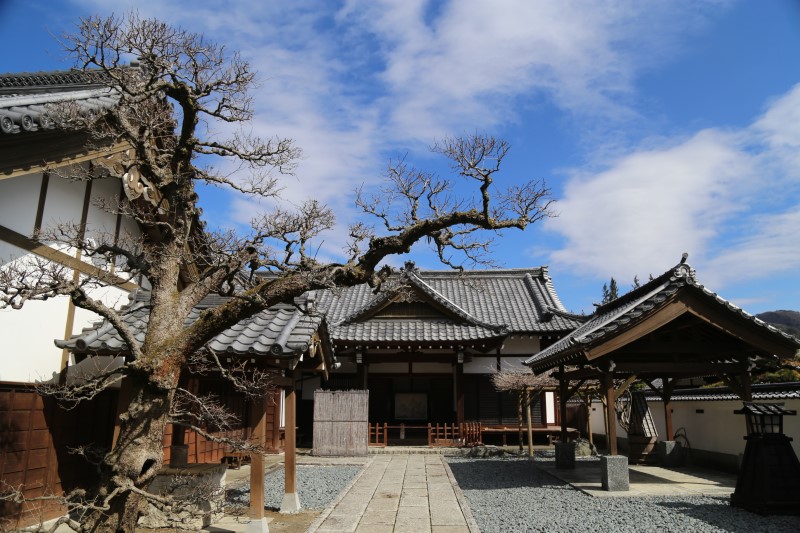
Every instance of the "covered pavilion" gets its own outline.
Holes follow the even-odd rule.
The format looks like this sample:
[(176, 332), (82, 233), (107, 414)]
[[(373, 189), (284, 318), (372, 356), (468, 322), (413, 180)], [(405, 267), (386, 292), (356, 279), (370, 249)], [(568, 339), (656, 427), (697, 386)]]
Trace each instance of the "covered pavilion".
[(673, 437), (670, 399), (676, 384), (684, 378), (717, 376), (746, 401), (751, 400), (751, 372), (767, 359), (793, 357), (800, 347), (799, 341), (747, 313), (699, 283), (684, 254), (680, 264), (638, 288), (598, 308), (582, 325), (557, 342), (526, 360), (525, 364), (536, 374), (557, 368), (553, 376), (559, 379), (562, 441), (566, 441), (566, 402), (588, 381), (597, 380), (605, 400), (610, 455), (617, 455), (616, 421), (614, 414), (615, 400), (636, 380), (642, 380), (663, 399), (666, 424), (666, 441)]

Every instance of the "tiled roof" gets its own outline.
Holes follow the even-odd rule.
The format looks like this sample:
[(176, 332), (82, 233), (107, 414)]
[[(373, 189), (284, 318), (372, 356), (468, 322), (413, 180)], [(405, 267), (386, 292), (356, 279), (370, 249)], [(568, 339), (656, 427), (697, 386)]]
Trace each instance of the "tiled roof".
[(63, 71), (61, 72), (47, 72), (0, 74), (0, 134), (11, 134), (52, 128), (52, 121), (48, 119), (48, 106), (54, 104), (67, 101), (74, 102), (82, 113), (89, 114), (98, 112), (113, 106), (119, 99), (105, 81), (105, 77), (98, 72)]
[(687, 264), (682, 263), (642, 286), (604, 305), (598, 307), (588, 320), (562, 339), (526, 360), (525, 364), (542, 370), (556, 360), (562, 361), (569, 356), (604, 340), (632, 326), (669, 302), (680, 289), (687, 287), (698, 290), (706, 297), (711, 299), (716, 303), (762, 327), (768, 334), (781, 336), (792, 341), (800, 348), (800, 341), (755, 317), (708, 289), (697, 281), (694, 270)]
[[(566, 312), (556, 295), (545, 268), (458, 272), (452, 271), (423, 271), (408, 267), (386, 283), (388, 287), (377, 294), (366, 284), (333, 291), (316, 291), (313, 295), (319, 315), (309, 316), (302, 314), (292, 305), (277, 305), (225, 331), (208, 344), (211, 349), (223, 352), (243, 353), (266, 353), (276, 349), (276, 343), (281, 346), (283, 356), (307, 348), (310, 337), (320, 326), (324, 315), (332, 341), (350, 343), (407, 343), (418, 344), (465, 341), (476, 344), (501, 339), (512, 333), (566, 332), (580, 324), (579, 318)], [(442, 311), (441, 317), (409, 318), (370, 317), (370, 312), (391, 301), (392, 296), (404, 288), (418, 291)], [(66, 341), (57, 341), (57, 346), (80, 352), (113, 353), (125, 350), (121, 338), (110, 324), (101, 322)], [(140, 295), (124, 314), (124, 318), (142, 341), (147, 325), (149, 306), (145, 296)], [(195, 320), (201, 310), (225, 302), (225, 297), (210, 296), (194, 309), (186, 321), (187, 326)]]
[[(323, 318), (319, 315), (310, 316), (303, 313), (293, 304), (279, 304), (238, 323), (215, 337), (206, 346), (217, 353), (287, 357), (299, 355), (308, 349), (313, 335), (320, 327), (324, 327)], [(81, 353), (91, 353), (112, 354), (126, 352), (126, 347), (115, 328), (109, 322), (101, 321), (64, 341), (55, 341), (58, 347)], [(133, 331), (138, 341), (143, 343), (149, 318), (150, 307), (145, 294), (139, 293), (136, 300), (123, 312), (123, 320)], [(217, 296), (213, 296), (204, 300), (192, 310), (184, 323), (186, 327), (196, 321), (199, 315), (204, 309), (218, 305), (227, 299)]]
[[(740, 400), (740, 396), (727, 387), (715, 387), (713, 388), (702, 388), (675, 390), (671, 397), (671, 401), (709, 401)], [(753, 400), (775, 400), (800, 399), (800, 383), (796, 382), (788, 383), (775, 383), (755, 384), (751, 385)], [(649, 401), (660, 401), (660, 397), (653, 392), (647, 390), (646, 396)]]
[[(567, 332), (580, 324), (580, 320), (566, 312), (556, 294), (546, 268), (493, 270), (456, 272), (452, 271), (419, 270), (408, 266), (392, 277), (376, 295), (367, 284), (331, 291), (318, 291), (317, 298), (319, 309), (327, 316), (332, 338), (337, 341), (360, 342), (402, 341), (415, 342), (440, 342), (466, 340), (474, 341), (500, 338), (511, 333)], [(418, 292), (442, 310), (442, 320), (411, 318), (371, 318), (370, 314), (389, 302), (393, 296), (404, 289)]]

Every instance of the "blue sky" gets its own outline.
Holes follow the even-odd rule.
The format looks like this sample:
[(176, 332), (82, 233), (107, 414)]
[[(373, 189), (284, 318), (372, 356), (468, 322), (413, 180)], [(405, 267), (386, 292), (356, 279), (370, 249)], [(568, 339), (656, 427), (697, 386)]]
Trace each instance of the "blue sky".
[[(405, 155), (420, 165), (445, 174), (447, 168), (426, 151), (440, 137), (481, 130), (506, 139), (513, 145), (506, 167), (510, 183), (534, 177), (546, 178), (558, 201), (559, 216), (524, 232), (509, 232), (496, 240), (495, 260), (508, 267), (548, 265), (563, 302), (570, 310), (590, 312), (610, 275), (627, 289), (637, 273), (641, 280), (672, 267), (686, 250), (701, 282), (747, 310), (800, 309), (800, 3), (793, 0), (599, 1), (465, 0), (442, 2), (403, 0), (220, 2), (64, 0), (60, 2), (0, 0), (0, 72), (67, 69), (57, 42), (51, 37), (70, 29), (79, 16), (119, 12), (135, 5), (142, 15), (154, 16), (240, 50), (260, 74), (254, 130), (261, 134), (293, 137), (304, 152), (296, 177), (286, 180), (285, 198), (295, 202), (312, 194), (335, 208), (340, 225), (322, 243), (321, 254), (336, 258), (346, 223), (356, 217), (350, 192), (359, 184), (376, 184), (389, 158)], [(210, 223), (233, 227), (247, 221), (257, 206), (215, 189), (201, 194)], [(429, 253), (414, 249), (413, 256), (422, 267), (437, 267)]]

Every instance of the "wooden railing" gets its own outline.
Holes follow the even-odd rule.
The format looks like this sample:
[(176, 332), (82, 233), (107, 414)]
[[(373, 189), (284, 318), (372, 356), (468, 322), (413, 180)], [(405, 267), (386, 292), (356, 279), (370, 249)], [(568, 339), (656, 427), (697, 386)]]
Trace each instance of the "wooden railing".
[(438, 424), (433, 425), (429, 423), (428, 426), (428, 446), (459, 446), (462, 444), (461, 429), (457, 424)]
[(402, 423), (397, 425), (390, 425), (386, 423), (368, 423), (368, 445), (375, 447), (384, 447), (388, 446), (390, 430), (398, 442), (408, 439), (406, 435), (408, 431), (418, 435), (419, 430), (427, 431), (427, 446), (473, 446), (481, 444), (482, 425), (478, 422), (459, 424), (454, 423), (450, 424), (444, 423), (421, 425), (414, 425)]
[(481, 422), (466, 422), (462, 424), (462, 433), (464, 442), (463, 446), (477, 446), (482, 444), (482, 434), (483, 430)]
[(387, 423), (379, 424), (375, 424), (369, 423), (368, 426), (369, 437), (368, 444), (370, 446), (374, 446), (387, 447), (388, 426)]
[[(503, 446), (507, 444), (506, 439), (507, 435), (514, 435), (519, 433), (518, 426), (504, 425), (484, 425), (479, 421), (461, 423), (443, 424), (411, 425), (402, 423), (398, 425), (389, 425), (385, 423), (368, 423), (369, 433), (369, 446), (387, 447), (390, 429), (393, 435), (393, 442), (402, 442), (406, 440), (406, 433), (409, 429), (418, 436), (422, 430), (427, 430), (427, 444), (432, 447), (441, 446), (465, 446), (470, 447), (482, 445), (484, 436), (489, 435), (498, 435), (502, 438)], [(549, 444), (558, 439), (560, 432), (560, 426), (549, 425), (542, 427), (533, 427), (533, 433), (538, 435), (545, 434)], [(579, 436), (579, 431), (573, 428), (568, 428), (568, 439), (573, 440)], [(418, 443), (420, 439), (411, 439)]]

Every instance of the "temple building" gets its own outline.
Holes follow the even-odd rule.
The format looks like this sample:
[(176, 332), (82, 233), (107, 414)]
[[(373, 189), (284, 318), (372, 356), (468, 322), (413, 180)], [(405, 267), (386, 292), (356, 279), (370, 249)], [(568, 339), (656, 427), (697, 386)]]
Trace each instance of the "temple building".
[[(313, 390), (319, 387), (336, 390), (369, 389), (369, 418), (371, 423), (387, 423), (391, 426), (479, 421), (486, 425), (515, 425), (517, 421), (517, 402), (515, 394), (498, 392), (491, 382), (491, 375), (503, 371), (528, 371), (522, 362), (580, 325), (581, 317), (569, 314), (560, 301), (546, 267), (523, 269), (504, 269), (463, 271), (418, 269), (410, 262), (377, 291), (365, 284), (333, 291), (318, 291), (315, 295), (319, 312), (325, 316), (339, 365), (324, 384), (319, 377), (300, 381), (302, 389), (298, 421), (302, 429), (308, 428), (313, 407)], [(558, 423), (553, 393), (545, 393), (534, 407), (533, 422), (540, 427)]]

